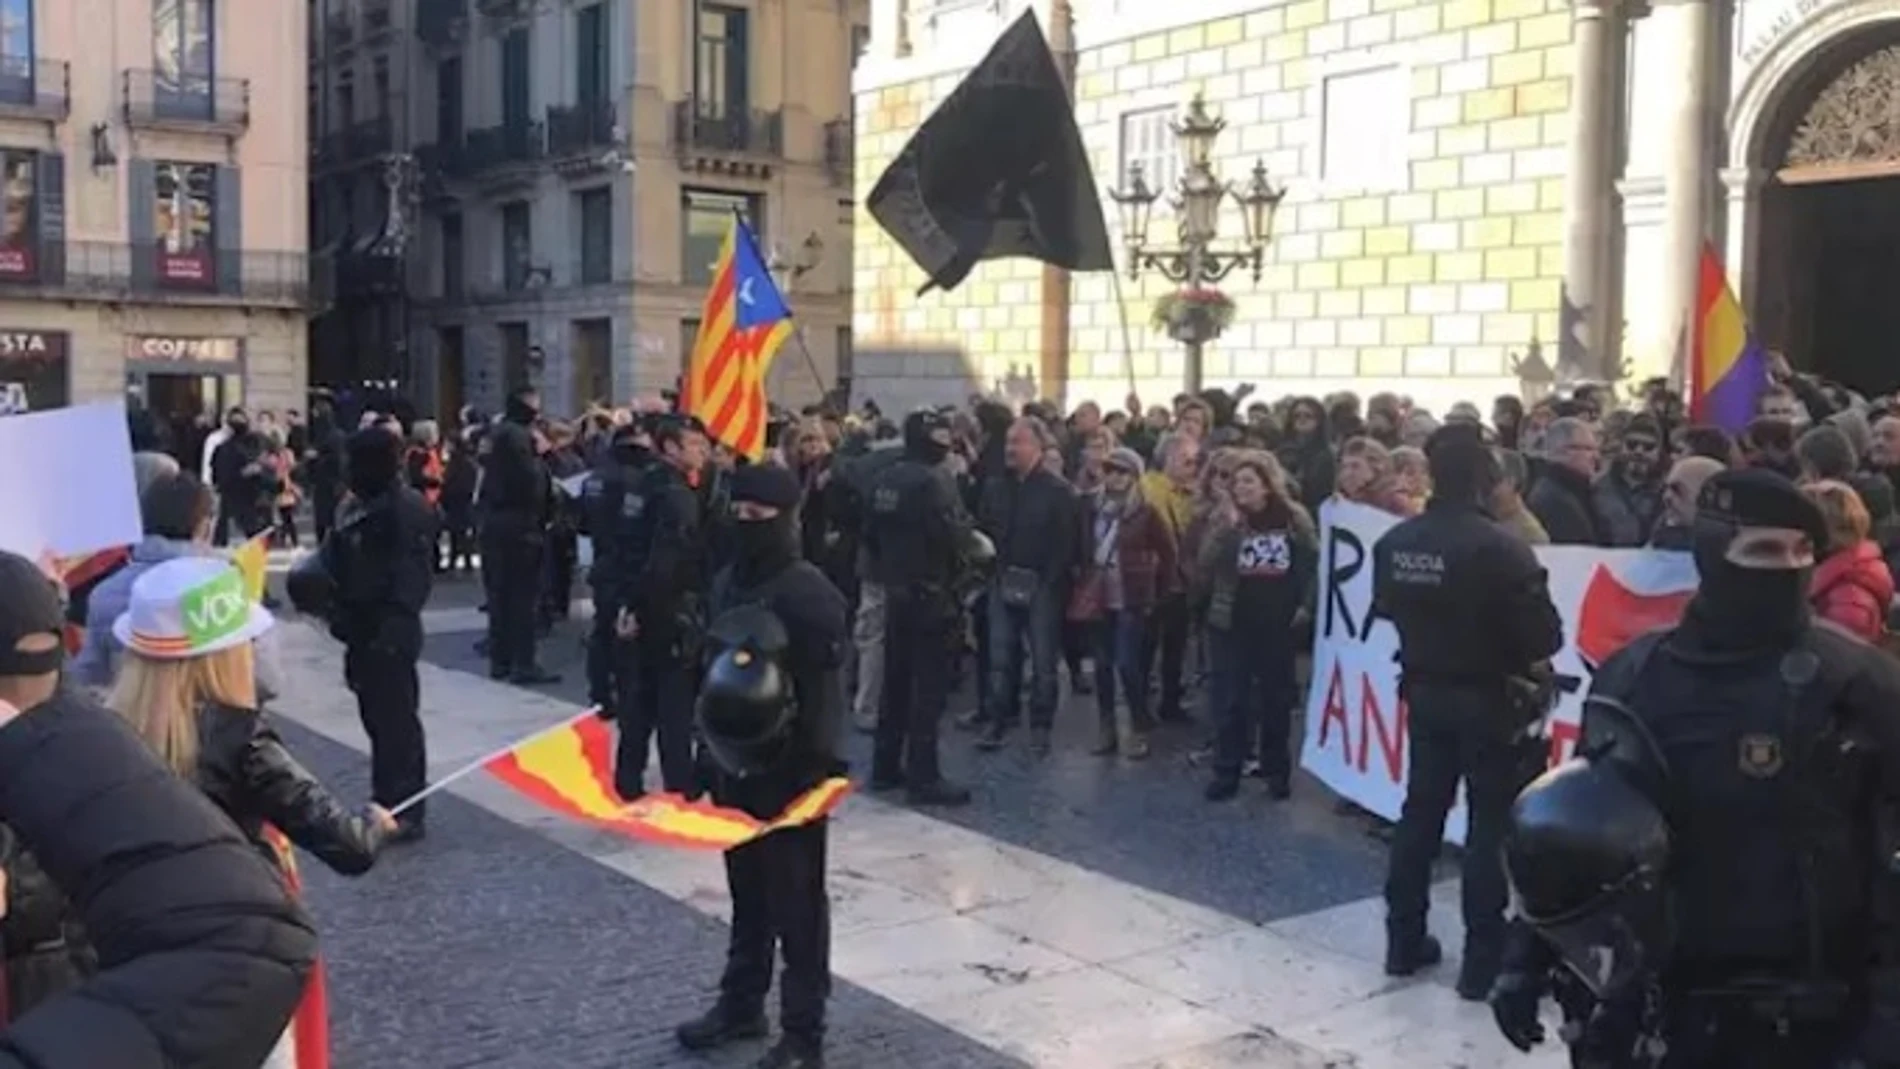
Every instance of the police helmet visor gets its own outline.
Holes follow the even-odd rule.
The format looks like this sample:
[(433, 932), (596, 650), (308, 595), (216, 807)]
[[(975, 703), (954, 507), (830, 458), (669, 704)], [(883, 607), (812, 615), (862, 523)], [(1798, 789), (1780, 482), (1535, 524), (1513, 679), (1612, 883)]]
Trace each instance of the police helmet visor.
[(1635, 879), (1649, 879), (1662, 872), (1670, 852), (1669, 828), (1659, 809), (1612, 763), (1573, 758), (1538, 777), (1522, 792), (1513, 807), (1504, 850), (1504, 866), (1524, 920), (1539, 928), (1562, 926), (1601, 911)]
[(754, 703), (715, 699), (701, 701), (696, 718), (699, 736), (709, 755), (721, 771), (736, 778), (745, 778), (763, 773), (777, 764), (789, 747), (792, 710), (789, 704), (781, 703), (776, 709), (763, 711)]
[(1600, 902), (1599, 907), (1560, 922), (1532, 925), (1556, 953), (1558, 958), (1599, 1000), (1614, 997), (1652, 970), (1664, 958), (1668, 929), (1664, 896), (1648, 874), (1636, 875)]

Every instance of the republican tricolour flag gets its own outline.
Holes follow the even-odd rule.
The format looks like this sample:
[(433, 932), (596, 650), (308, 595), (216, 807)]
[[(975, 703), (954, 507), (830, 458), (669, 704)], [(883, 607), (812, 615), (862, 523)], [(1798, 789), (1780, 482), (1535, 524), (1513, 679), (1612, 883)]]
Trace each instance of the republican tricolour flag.
[(1692, 311), (1692, 340), (1689, 355), (1689, 407), (1693, 422), (1718, 426), (1732, 434), (1739, 433), (1756, 414), (1758, 401), (1768, 385), (1769, 367), (1766, 354), (1750, 331), (1741, 307), (1712, 246), (1705, 243), (1701, 253), (1695, 306)]
[(629, 804), (619, 796), (613, 784), (614, 742), (610, 727), (590, 710), (527, 738), (481, 763), (484, 769), (526, 797), (569, 818), (657, 845), (700, 850), (729, 850), (777, 830), (813, 822), (831, 813), (852, 789), (848, 778), (826, 779), (797, 797), (772, 819), (761, 820), (746, 813), (670, 793), (647, 794)]
[(750, 227), (736, 213), (717, 260), (681, 391), (681, 410), (697, 418), (713, 438), (754, 462), (764, 454), (768, 414), (765, 378), (773, 358), (793, 329), (791, 312), (772, 278)]

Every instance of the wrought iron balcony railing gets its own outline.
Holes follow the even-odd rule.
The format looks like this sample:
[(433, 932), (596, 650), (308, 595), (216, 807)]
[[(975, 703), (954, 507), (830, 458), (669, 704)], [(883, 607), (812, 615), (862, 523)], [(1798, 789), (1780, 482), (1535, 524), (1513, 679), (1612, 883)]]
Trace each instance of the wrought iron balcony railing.
[(505, 122), (498, 125), (469, 131), (463, 143), (459, 161), (459, 171), (444, 172), (472, 178), (490, 171), (517, 165), (531, 165), (546, 159), (547, 153), (546, 126), (540, 122)]
[(247, 128), (250, 121), (251, 85), (249, 79), (216, 77), (186, 73), (176, 75), (145, 70), (126, 70), (123, 76), (123, 109), (126, 122), (135, 127), (189, 128), (236, 132)]
[(352, 124), (344, 129), (324, 135), (312, 144), (311, 167), (322, 170), (348, 166), (379, 157), (392, 151), (394, 147), (394, 124), (390, 117), (382, 116)]
[(0, 114), (38, 118), (60, 121), (69, 116), (71, 107), (70, 66), (64, 62), (38, 59), (28, 56), (0, 56)]
[(140, 300), (152, 302), (229, 303), (295, 308), (326, 307), (334, 293), (334, 275), (329, 256), (283, 251), (198, 249), (179, 251), (157, 242), (119, 243), (38, 241), (0, 249), (0, 292), (30, 290), (70, 300)]
[(740, 108), (719, 108), (701, 100), (687, 99), (676, 102), (674, 109), (674, 142), (679, 151), (704, 151), (738, 153), (774, 157), (783, 156), (783, 129), (782, 112)]
[(547, 111), (546, 124), (547, 153), (554, 157), (578, 156), (613, 146), (617, 141), (615, 108), (610, 101), (590, 101), (567, 106), (550, 106)]

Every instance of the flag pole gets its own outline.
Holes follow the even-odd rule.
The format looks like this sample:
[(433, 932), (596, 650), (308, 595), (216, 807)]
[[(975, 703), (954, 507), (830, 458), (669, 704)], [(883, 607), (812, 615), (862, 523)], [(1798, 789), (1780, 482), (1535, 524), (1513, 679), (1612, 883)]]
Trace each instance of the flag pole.
[(492, 762), (509, 754), (527, 744), (559, 731), (588, 716), (596, 715), (598, 707), (592, 707), (562, 721), (534, 732), (451, 772), (429, 784), (415, 794), (395, 805), (388, 810), (392, 817), (397, 816), (446, 787), (485, 767)]
[(1123, 346), (1124, 368), (1131, 396), (1138, 393), (1134, 369), (1132, 336), (1121, 273), (1118, 269), (1111, 272), (1113, 288), (1117, 307)]

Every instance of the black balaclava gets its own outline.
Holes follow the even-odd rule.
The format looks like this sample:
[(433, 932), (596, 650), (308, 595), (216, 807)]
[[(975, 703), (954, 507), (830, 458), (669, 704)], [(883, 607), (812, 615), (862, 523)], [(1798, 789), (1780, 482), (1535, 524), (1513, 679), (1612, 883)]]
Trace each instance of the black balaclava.
[(1801, 530), (1810, 536), (1817, 557), (1826, 552), (1827, 533), (1821, 512), (1784, 475), (1763, 468), (1724, 471), (1711, 477), (1699, 492), (1690, 548), (1701, 580), (1688, 612), (1695, 634), (1711, 647), (1738, 651), (1783, 646), (1797, 636), (1809, 621), (1808, 591), (1811, 568), (1771, 569), (1742, 567), (1728, 560), (1727, 553), (1741, 527), (1768, 527)]
[(355, 432), (347, 442), (347, 472), (349, 489), (360, 499), (367, 499), (388, 492), (396, 483), (402, 467), (403, 444), (400, 438), (389, 430), (373, 426)]
[(941, 414), (933, 410), (917, 410), (906, 417), (903, 427), (903, 435), (905, 455), (909, 459), (933, 466), (942, 462), (948, 454), (950, 446), (934, 437), (937, 432), (949, 433), (949, 423)]
[(769, 506), (779, 511), (770, 519), (735, 519), (732, 528), (735, 551), (734, 565), (735, 577), (742, 586), (748, 586), (775, 575), (800, 557), (800, 529), (797, 508), (803, 492), (797, 477), (787, 469), (776, 465), (754, 464), (735, 469), (730, 476), (729, 494), (734, 503), (748, 503)]
[(1501, 466), (1491, 448), (1484, 443), (1479, 426), (1461, 421), (1444, 425), (1432, 434), (1425, 446), (1433, 489), (1430, 504), (1456, 505), (1488, 512), (1492, 495), (1501, 477)]
[[(63, 637), (66, 607), (61, 589), (32, 560), (16, 554), (0, 551), (0, 677), (36, 677), (59, 671), (65, 660)], [(51, 634), (56, 640), (44, 650), (23, 653), (16, 646), (26, 638)]]
[(505, 418), (509, 422), (525, 426), (532, 424), (540, 415), (538, 408), (529, 402), (528, 397), (520, 394), (511, 394), (505, 401)]

